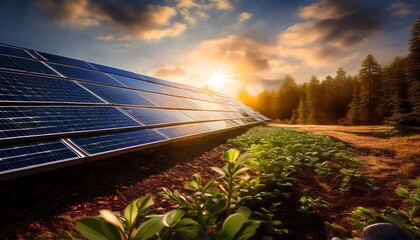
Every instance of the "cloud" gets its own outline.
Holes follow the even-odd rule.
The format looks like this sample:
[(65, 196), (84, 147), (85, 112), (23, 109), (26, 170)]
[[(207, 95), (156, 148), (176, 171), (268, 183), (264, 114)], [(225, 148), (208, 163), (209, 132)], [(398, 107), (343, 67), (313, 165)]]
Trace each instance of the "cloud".
[(229, 10), (233, 8), (233, 6), (229, 0), (218, 0), (200, 1), (196, 2), (195, 0), (180, 0), (177, 4), (176, 6), (180, 8), (194, 8), (202, 10), (214, 9), (221, 10)]
[(215, 5), (217, 9), (222, 10), (229, 10), (233, 8), (233, 7), (229, 0), (212, 0), (212, 1)]
[(89, 10), (92, 6), (88, 0), (63, 0), (59, 2), (52, 0), (44, 0), (36, 2), (36, 5), (43, 11), (48, 13), (50, 17), (57, 21), (60, 25), (67, 26), (65, 25), (76, 27), (82, 27), (99, 26), (101, 18), (96, 16)]
[(242, 12), (239, 16), (239, 22), (243, 22), (249, 20), (252, 16), (252, 14), (248, 12)]
[(295, 24), (289, 27), (279, 35), (278, 41), (281, 54), (285, 56), (293, 56), (301, 59), (312, 65), (327, 64), (332, 63), (344, 57), (352, 47), (364, 42), (371, 36), (379, 30), (381, 24), (379, 11), (360, 6), (357, 1), (347, 0), (340, 1), (328, 0), (320, 0), (322, 1), (300, 8), (298, 14), (305, 22)]
[(172, 77), (177, 76), (184, 76), (186, 75), (186, 71), (182, 68), (178, 66), (165, 66), (167, 67), (162, 67), (155, 69), (152, 73), (152, 75), (160, 78), (169, 79)]
[(396, 16), (401, 17), (413, 14), (414, 12), (411, 8), (412, 6), (404, 2), (395, 2), (388, 8), (388, 12), (389, 10), (393, 16)]
[[(182, 62), (169, 67), (158, 67), (150, 73), (163, 78), (166, 76), (174, 81), (194, 85), (198, 87), (205, 81), (210, 79), (213, 72), (221, 71), (225, 75), (229, 76), (226, 89), (238, 89), (242, 86), (246, 86), (255, 93), (261, 91), (265, 88), (275, 89), (280, 86), (279, 79), (287, 74), (290, 69), (288, 63), (282, 61), (276, 51), (276, 46), (267, 43), (254, 38), (247, 37), (236, 35), (230, 35), (226, 37), (210, 39), (201, 41), (197, 47), (179, 58)], [(166, 74), (171, 70), (175, 70), (177, 66), (185, 71), (185, 75)]]
[(96, 39), (105, 40), (133, 40), (137, 39), (148, 40), (158, 40), (165, 37), (174, 37), (183, 33), (187, 28), (187, 24), (193, 24), (196, 20), (188, 14), (188, 10), (180, 10), (182, 16), (185, 22), (180, 22), (175, 20), (178, 15), (178, 9), (173, 6), (165, 6), (149, 4), (146, 5), (141, 2), (126, 4), (111, 0), (63, 0), (59, 1), (51, 0), (38, 0), (35, 5), (60, 25), (79, 28), (88, 27), (101, 27), (102, 35)]

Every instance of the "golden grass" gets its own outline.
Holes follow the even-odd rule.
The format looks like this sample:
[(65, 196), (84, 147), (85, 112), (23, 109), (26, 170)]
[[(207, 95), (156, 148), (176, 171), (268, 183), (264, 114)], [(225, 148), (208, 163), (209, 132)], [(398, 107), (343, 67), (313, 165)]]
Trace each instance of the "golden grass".
[(326, 125), (296, 125), (272, 124), (270, 125), (274, 126), (293, 129), (301, 131), (310, 132), (315, 134), (332, 136), (342, 141), (347, 142), (357, 147), (373, 149), (381, 149), (387, 151), (395, 152), (394, 158), (402, 159), (406, 158), (415, 157), (419, 154), (420, 148), (420, 134), (408, 136), (399, 136), (397, 135), (386, 138), (377, 137), (376, 134), (386, 134), (395, 130), (391, 127), (387, 126), (348, 126)]

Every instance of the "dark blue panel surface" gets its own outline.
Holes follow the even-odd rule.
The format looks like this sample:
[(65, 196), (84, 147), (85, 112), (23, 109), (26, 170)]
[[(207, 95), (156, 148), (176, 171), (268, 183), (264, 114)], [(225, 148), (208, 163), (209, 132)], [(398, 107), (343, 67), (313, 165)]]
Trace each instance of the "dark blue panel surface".
[(86, 62), (81, 60), (70, 58), (65, 57), (47, 53), (43, 52), (37, 51), (37, 53), (46, 59), (50, 62), (58, 63), (63, 64), (76, 66), (91, 69), (96, 69), (94, 68)]
[(182, 111), (178, 110), (165, 110), (175, 116), (183, 122), (190, 122), (195, 121), (195, 120), (184, 113)]
[(48, 141), (33, 143), (28, 143), (9, 145), (0, 145), (0, 174), (11, 171), (18, 170), (24, 168), (29, 168), (56, 162), (59, 162), (73, 160), (81, 158), (77, 155), (64, 144), (58, 140), (53, 141)]
[(136, 119), (140, 121), (146, 125), (165, 124), (167, 124), (181, 122), (182, 120), (169, 113), (167, 110), (158, 109), (136, 108), (122, 108), (123, 110)]
[(71, 78), (83, 80), (99, 83), (112, 85), (117, 86), (123, 86), (122, 84), (109, 76), (101, 72), (92, 70), (84, 69), (76, 67), (67, 66), (56, 64), (48, 63), (53, 67), (59, 72), (65, 76)]
[(140, 77), (136, 74), (132, 72), (116, 68), (102, 65), (94, 63), (89, 63), (99, 70), (102, 71), (109, 73), (117, 74), (120, 75), (134, 78), (138, 78)]
[(81, 87), (74, 82), (66, 79), (62, 79), (39, 76), (6, 72), (0, 72), (0, 101), (17, 101), (40, 102), (63, 102), (86, 103), (104, 103), (86, 90)]
[(2, 45), (0, 45), (0, 54), (10, 55), (15, 56), (27, 58), (33, 59), (33, 57), (27, 52), (23, 49), (10, 47)]
[(148, 129), (144, 129), (140, 130), (101, 135), (89, 137), (75, 138), (71, 140), (89, 154), (91, 155), (113, 151), (131, 148), (137, 147), (164, 141), (168, 139), (160, 134), (154, 130)]
[(14, 57), (4, 55), (0, 55), (0, 68), (11, 70), (25, 71), (28, 72), (46, 74), (54, 75), (58, 75), (51, 69), (45, 65), (41, 62), (40, 61)]
[(139, 126), (141, 125), (136, 122), (114, 107), (97, 107), (85, 106), (81, 107), (71, 106), (27, 107), (15, 106), (17, 107), (0, 107), (0, 139), (15, 138), (29, 136), (33, 136), (57, 134), (69, 133), (73, 132), (94, 130), (109, 129)]
[(140, 93), (136, 91), (123, 88), (120, 88), (100, 85), (85, 83), (80, 83), (86, 87), (90, 90), (104, 99), (111, 103), (122, 104), (136, 105), (143, 106), (154, 106), (156, 105), (146, 99), (140, 95)]
[(171, 96), (158, 94), (145, 92), (141, 92), (140, 94), (155, 103), (157, 106), (170, 108), (189, 109), (194, 109), (194, 107), (193, 106), (189, 104), (183, 99)]
[(157, 130), (162, 133), (171, 138), (175, 139), (199, 134), (209, 132), (211, 131), (207, 126), (201, 123), (196, 123), (198, 124), (189, 124), (173, 126), (169, 127), (159, 128)]
[(160, 93), (165, 93), (159, 87), (159, 85), (141, 80), (127, 77), (114, 74), (110, 74), (111, 76), (119, 81), (128, 87), (140, 90), (155, 92)]

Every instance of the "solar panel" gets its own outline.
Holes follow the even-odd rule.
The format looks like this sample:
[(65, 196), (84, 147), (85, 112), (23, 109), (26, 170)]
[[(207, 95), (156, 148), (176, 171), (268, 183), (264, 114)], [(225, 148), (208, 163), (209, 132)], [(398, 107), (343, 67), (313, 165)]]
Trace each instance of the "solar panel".
[(194, 109), (193, 105), (187, 104), (188, 100), (184, 100), (180, 98), (175, 97), (166, 95), (163, 95), (145, 92), (141, 92), (140, 94), (153, 102), (158, 106), (170, 108), (187, 109)]
[(194, 119), (186, 114), (179, 110), (166, 110), (166, 111), (175, 116), (183, 122), (188, 122), (195, 121)]
[(155, 84), (137, 79), (127, 77), (114, 74), (110, 74), (112, 77), (116, 79), (122, 83), (126, 86), (130, 88), (132, 88), (140, 90), (155, 92), (159, 93), (163, 93), (165, 92), (161, 90), (157, 84)]
[(87, 83), (80, 83), (84, 86), (102, 98), (106, 100), (111, 103), (119, 104), (123, 104), (143, 106), (156, 106), (154, 104), (140, 95), (140, 93), (129, 89), (113, 87)]
[(53, 67), (59, 72), (65, 76), (71, 78), (83, 80), (97, 83), (106, 84), (117, 86), (123, 86), (122, 84), (109, 76), (101, 72), (75, 67), (49, 63), (52, 67)]
[(20, 57), (33, 59), (31, 55), (23, 49), (19, 48), (10, 47), (2, 45), (0, 45), (0, 54), (2, 54), (16, 56)]
[(57, 166), (65, 166), (154, 146), (193, 136), (200, 136), (214, 132), (226, 131), (268, 120), (267, 118), (226, 95), (127, 71), (84, 61), (34, 50), (0, 45), (0, 180), (6, 177), (29, 173), (30, 169), (45, 170)]
[(30, 168), (43, 166), (46, 165), (66, 161), (73, 161), (82, 158), (67, 147), (64, 143), (59, 140), (54, 140), (52, 141), (45, 141), (33, 143), (26, 143), (16, 144), (4, 146), (0, 145), (0, 173), (3, 174), (9, 172)]
[(167, 124), (173, 123), (182, 122), (182, 119), (180, 119), (173, 115), (169, 112), (166, 110), (158, 109), (136, 108), (121, 108), (131, 116), (140, 121), (146, 125)]
[(132, 72), (124, 70), (111, 67), (98, 64), (94, 63), (89, 63), (93, 66), (99, 70), (102, 71), (109, 73), (111, 73), (115, 74), (129, 77), (134, 78), (138, 78), (140, 77), (136, 74)]
[(35, 73), (46, 74), (55, 75), (59, 75), (41, 62), (40, 61), (21, 58), (8, 56), (4, 55), (0, 55), (0, 69), (13, 70), (29, 72)]
[(195, 123), (197, 124), (189, 124), (173, 126), (169, 127), (159, 128), (157, 130), (167, 136), (173, 139), (178, 139), (180, 138), (192, 136), (212, 131), (204, 124), (200, 123)]
[(217, 131), (229, 129), (233, 128), (238, 126), (239, 125), (234, 122), (226, 120), (227, 121), (223, 121), (207, 122), (202, 124), (206, 125), (212, 131)]
[(56, 55), (43, 52), (37, 51), (37, 53), (50, 62), (58, 63), (63, 64), (76, 66), (91, 69), (96, 69), (86, 62), (81, 60), (70, 58)]
[(203, 111), (202, 111), (183, 110), (182, 111), (183, 113), (198, 121), (208, 121), (212, 120), (229, 119), (233, 117), (228, 113), (221, 112)]
[(71, 80), (62, 79), (40, 76), (7, 72), (0, 72), (0, 101), (34, 102), (50, 102), (95, 103), (103, 103), (103, 102)]
[(195, 105), (199, 107), (199, 109), (208, 110), (233, 110), (223, 105), (218, 103), (203, 101), (193, 99), (189, 99), (189, 101), (193, 103)]
[(95, 155), (120, 150), (133, 148), (165, 141), (170, 141), (168, 139), (154, 130), (148, 129), (143, 129), (139, 130), (133, 131), (115, 133), (86, 137), (74, 138), (70, 139), (89, 155)]
[(55, 134), (72, 133), (82, 131), (87, 131), (122, 128), (139, 126), (141, 125), (117, 109), (113, 107), (72, 106), (49, 106), (35, 107), (17, 106), (15, 107), (0, 107), (0, 140), (34, 136), (42, 136)]

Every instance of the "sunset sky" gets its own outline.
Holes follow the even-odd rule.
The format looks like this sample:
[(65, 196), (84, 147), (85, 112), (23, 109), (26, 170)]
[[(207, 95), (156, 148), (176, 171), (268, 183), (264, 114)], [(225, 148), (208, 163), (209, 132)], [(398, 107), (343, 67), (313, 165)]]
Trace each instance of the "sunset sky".
[(356, 74), (360, 63), (368, 53), (373, 54), (381, 64), (388, 64), (397, 56), (405, 56), (411, 26), (420, 14), (420, 0), (324, 0), (316, 1), (298, 0), (294, 1), (272, 0), (178, 0), (146, 1), (78, 0), (44, 0), (32, 1), (19, 0), (15, 1), (0, 1), (0, 42), (39, 50), (121, 68), (199, 87), (212, 78), (223, 78), (230, 80), (216, 90), (231, 94), (244, 85), (254, 94), (265, 88), (278, 88), (287, 73), (301, 83), (309, 80), (312, 74), (322, 78), (329, 74), (334, 75), (337, 68), (342, 66), (350, 74)]

